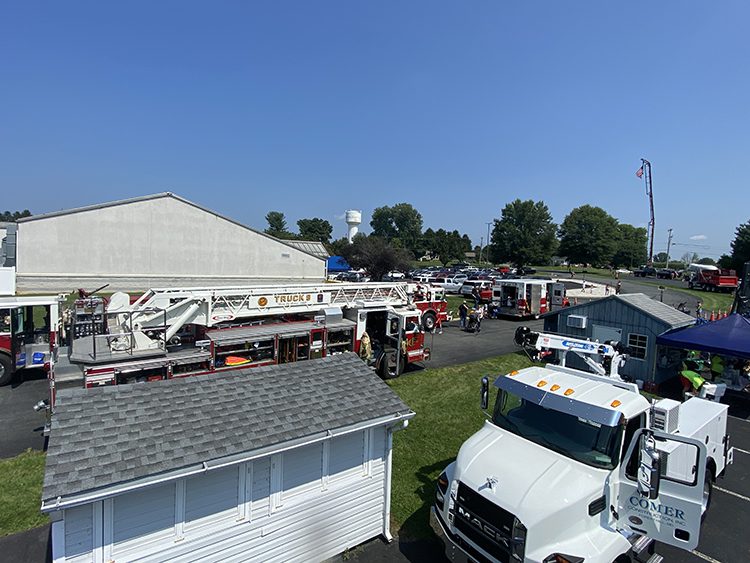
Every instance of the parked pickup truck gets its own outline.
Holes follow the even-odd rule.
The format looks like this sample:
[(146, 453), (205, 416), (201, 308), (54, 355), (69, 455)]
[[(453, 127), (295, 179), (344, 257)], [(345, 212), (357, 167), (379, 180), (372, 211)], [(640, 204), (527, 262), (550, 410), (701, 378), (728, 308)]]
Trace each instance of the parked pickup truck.
[(657, 273), (656, 269), (654, 267), (646, 266), (642, 266), (633, 271), (633, 275), (636, 277), (656, 277)]

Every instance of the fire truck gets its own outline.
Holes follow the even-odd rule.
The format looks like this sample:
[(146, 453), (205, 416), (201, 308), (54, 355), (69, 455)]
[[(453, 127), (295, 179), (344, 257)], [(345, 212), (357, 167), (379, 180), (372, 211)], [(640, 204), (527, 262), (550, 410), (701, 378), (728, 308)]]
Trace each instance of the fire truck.
[(499, 315), (521, 318), (536, 317), (556, 309), (569, 305), (566, 295), (566, 289), (563, 283), (549, 280), (535, 279), (496, 279), (492, 291), (492, 306)]
[(413, 303), (422, 313), (422, 326), (427, 331), (431, 331), (436, 328), (441, 328), (443, 323), (451, 320), (451, 317), (447, 310), (448, 304), (445, 298), (445, 289), (438, 285), (430, 283), (423, 284), (417, 283), (408, 283), (407, 288)]
[(44, 368), (54, 379), (54, 366), (58, 351), (60, 326), (60, 308), (61, 298), (56, 296), (38, 296), (22, 297), (12, 296), (8, 297), (0, 297), (0, 385), (8, 384), (16, 371), (29, 368)]
[(535, 366), (501, 375), (493, 382), (498, 391), (493, 412), (488, 412), (490, 383), (486, 376), (481, 383), (481, 406), (488, 418), (483, 427), (461, 446), (456, 460), (439, 475), (430, 520), (451, 561), (609, 563), (639, 562), (658, 563), (663, 558), (654, 552), (655, 540), (690, 551), (698, 545), (701, 523), (711, 503), (713, 483), (734, 460), (727, 429), (728, 407), (710, 399), (720, 394), (719, 388), (712, 388), (713, 397), (691, 397), (683, 403), (668, 399), (651, 402), (639, 393), (637, 384), (625, 381), (617, 373), (628, 352), (617, 343), (600, 343), (558, 335), (538, 333), (522, 327), (516, 332), (516, 343), (535, 352), (573, 353), (583, 358), (595, 373), (565, 367), (564, 354), (559, 365)]
[(690, 274), (688, 281), (688, 285), (690, 289), (697, 289), (709, 291), (734, 292), (737, 288), (739, 279), (735, 270), (721, 269), (715, 266), (695, 264), (690, 264), (688, 270)]
[(248, 367), (294, 362), (350, 351), (359, 352), (364, 332), (368, 335), (372, 348), (369, 361), (383, 378), (397, 377), (407, 365), (429, 359), (431, 350), (425, 346), (425, 334), (421, 327), (423, 311), (440, 309), (440, 303), (423, 302), (420, 306), (412, 301), (406, 283), (358, 283), (350, 284), (325, 283), (314, 285), (262, 285), (242, 287), (174, 288), (151, 289), (134, 301), (126, 293), (115, 293), (107, 300), (91, 297), (75, 301), (69, 360), (82, 366), (85, 387), (166, 379)]

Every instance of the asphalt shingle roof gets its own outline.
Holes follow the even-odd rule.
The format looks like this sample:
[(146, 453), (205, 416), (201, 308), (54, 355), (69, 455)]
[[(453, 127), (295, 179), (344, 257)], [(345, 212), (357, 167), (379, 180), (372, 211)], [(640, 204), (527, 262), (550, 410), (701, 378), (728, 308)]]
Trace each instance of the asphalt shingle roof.
[(49, 442), (42, 497), (45, 502), (89, 492), (226, 457), (253, 451), (384, 417), (413, 414), (407, 405), (354, 354), (348, 353), (316, 360), (155, 382), (88, 389), (61, 390), (58, 394)]
[(644, 294), (640, 293), (624, 294), (616, 295), (615, 298), (621, 301), (625, 302), (651, 316), (668, 324), (672, 328), (692, 325), (696, 322), (694, 318), (664, 303), (651, 298)]

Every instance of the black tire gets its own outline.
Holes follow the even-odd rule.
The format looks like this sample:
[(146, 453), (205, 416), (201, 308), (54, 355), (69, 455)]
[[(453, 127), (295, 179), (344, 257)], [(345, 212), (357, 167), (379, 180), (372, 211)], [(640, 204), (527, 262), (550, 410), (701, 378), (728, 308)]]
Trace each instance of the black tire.
[(6, 385), (11, 382), (13, 376), (12, 363), (9, 357), (4, 354), (0, 354), (0, 386)]
[(435, 329), (436, 323), (436, 316), (433, 312), (429, 312), (423, 315), (422, 321), (424, 330), (430, 332)]
[(377, 372), (380, 377), (385, 380), (397, 378), (401, 373), (403, 366), (399, 370), (397, 365), (398, 359), (397, 355), (394, 351), (389, 353), (383, 353), (377, 368)]

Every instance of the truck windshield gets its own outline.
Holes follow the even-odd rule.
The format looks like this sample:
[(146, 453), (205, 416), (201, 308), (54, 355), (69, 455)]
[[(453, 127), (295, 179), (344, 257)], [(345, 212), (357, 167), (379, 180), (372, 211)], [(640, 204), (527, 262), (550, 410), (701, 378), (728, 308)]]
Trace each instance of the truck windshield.
[(561, 412), (543, 407), (504, 390), (499, 390), (493, 417), (493, 421), (497, 426), (575, 460), (596, 468), (613, 469), (618, 463), (622, 432), (621, 427), (611, 427), (571, 414)]

